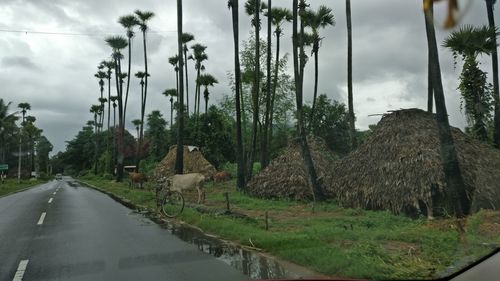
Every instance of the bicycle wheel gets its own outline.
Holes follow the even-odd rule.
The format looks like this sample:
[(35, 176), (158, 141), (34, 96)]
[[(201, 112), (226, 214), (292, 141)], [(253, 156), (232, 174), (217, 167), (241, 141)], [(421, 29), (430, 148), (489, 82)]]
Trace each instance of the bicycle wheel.
[(181, 193), (177, 191), (171, 191), (166, 194), (166, 195), (163, 200), (161, 208), (164, 215), (168, 217), (173, 218), (177, 216), (181, 213), (182, 213), (184, 206), (184, 199)]

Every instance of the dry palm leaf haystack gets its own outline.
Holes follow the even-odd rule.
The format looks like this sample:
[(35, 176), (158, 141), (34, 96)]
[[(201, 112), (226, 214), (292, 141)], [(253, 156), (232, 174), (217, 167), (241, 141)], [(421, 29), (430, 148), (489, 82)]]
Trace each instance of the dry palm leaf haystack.
[[(216, 172), (215, 167), (209, 162), (205, 158), (202, 154), (197, 147), (188, 146), (184, 146), (184, 153), (183, 157), (184, 165), (184, 173), (199, 173), (203, 174), (207, 178), (211, 178)], [(157, 166), (154, 171), (153, 176), (156, 180), (163, 176), (167, 177), (175, 174), (176, 146), (177, 145), (172, 145), (167, 155)]]
[[(443, 210), (443, 203), (447, 196), (443, 193), (445, 181), (440, 153), (440, 143), (437, 125), (434, 115), (419, 109), (404, 109), (384, 115), (371, 135), (358, 149), (334, 164), (325, 180), (328, 184), (326, 192), (344, 206), (389, 210), (395, 213), (420, 213), (426, 215), (433, 215)], [(459, 160), (461, 170), (472, 204), (472, 212), (485, 208), (500, 209), (500, 151), (469, 137), (457, 128), (452, 128), (452, 133)]]
[[(272, 160), (268, 167), (252, 178), (249, 182), (247, 186), (249, 193), (256, 197), (267, 198), (285, 198), (297, 200), (307, 200), (313, 198), (309, 187), (307, 174), (298, 140), (292, 140), (284, 153)], [(327, 147), (323, 140), (317, 137), (308, 137), (308, 142), (320, 184), (336, 158)]]

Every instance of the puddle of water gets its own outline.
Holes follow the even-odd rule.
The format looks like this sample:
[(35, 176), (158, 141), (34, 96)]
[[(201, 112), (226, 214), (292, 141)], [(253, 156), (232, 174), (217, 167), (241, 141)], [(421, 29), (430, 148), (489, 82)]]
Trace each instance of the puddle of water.
[(225, 243), (213, 237), (208, 236), (197, 229), (183, 225), (175, 226), (168, 223), (165, 223), (160, 226), (169, 230), (169, 232), (186, 242), (196, 245), (199, 250), (213, 256), (238, 270), (253, 279), (298, 279), (306, 277), (318, 277), (312, 272), (310, 272), (306, 269), (295, 266), (289, 265), (275, 259), (254, 251), (247, 250), (237, 246)]

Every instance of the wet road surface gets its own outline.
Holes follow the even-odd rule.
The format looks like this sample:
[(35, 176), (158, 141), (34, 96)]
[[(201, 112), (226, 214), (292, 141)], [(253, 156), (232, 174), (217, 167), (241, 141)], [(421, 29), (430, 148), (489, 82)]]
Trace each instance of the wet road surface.
[(146, 218), (133, 212), (100, 192), (73, 184), (68, 186), (66, 179), (61, 181), (53, 181), (23, 192), (0, 198), (0, 280), (30, 281), (41, 280), (124, 280), (244, 280), (249, 278), (223, 262), (206, 253), (200, 252), (196, 246), (186, 243)]

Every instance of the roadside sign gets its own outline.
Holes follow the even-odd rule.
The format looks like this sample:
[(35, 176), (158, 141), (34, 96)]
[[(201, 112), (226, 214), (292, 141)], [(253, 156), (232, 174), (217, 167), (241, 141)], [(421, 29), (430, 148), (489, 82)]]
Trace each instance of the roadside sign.
[(8, 170), (8, 164), (0, 164), (0, 171), (4, 171)]

